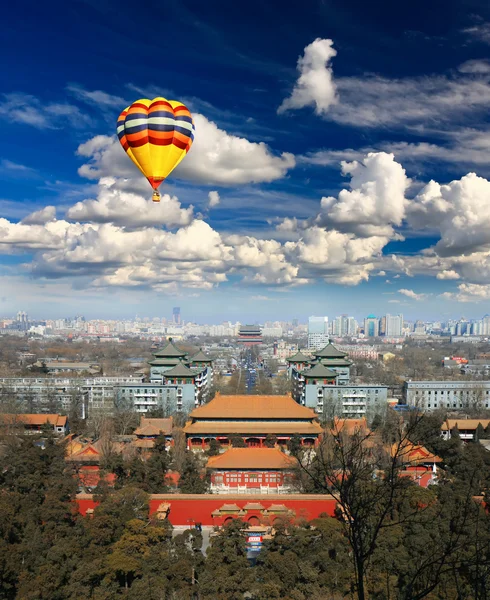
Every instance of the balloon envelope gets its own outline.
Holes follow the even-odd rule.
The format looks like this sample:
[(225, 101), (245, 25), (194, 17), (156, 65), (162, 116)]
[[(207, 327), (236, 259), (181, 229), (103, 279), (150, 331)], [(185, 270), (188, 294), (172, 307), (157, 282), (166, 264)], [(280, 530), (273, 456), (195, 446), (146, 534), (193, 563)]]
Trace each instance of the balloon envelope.
[(192, 144), (194, 137), (194, 126), (191, 114), (183, 103), (176, 101), (169, 101), (162, 97), (158, 97), (152, 100), (139, 99), (121, 113), (117, 122), (117, 131), (120, 143), (128, 155), (149, 181), (155, 191), (179, 163), (184, 159)]

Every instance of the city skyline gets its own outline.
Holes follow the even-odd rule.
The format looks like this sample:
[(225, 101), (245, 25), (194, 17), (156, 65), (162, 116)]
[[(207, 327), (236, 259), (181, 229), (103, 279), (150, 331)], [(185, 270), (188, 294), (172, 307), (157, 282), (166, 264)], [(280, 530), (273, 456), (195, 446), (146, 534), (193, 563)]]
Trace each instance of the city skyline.
[[(28, 22), (11, 6), (5, 10), (11, 28), (0, 44), (8, 57), (0, 99), (0, 252), (0, 314), (14, 313), (17, 306), (47, 315), (61, 302), (79, 313), (121, 316), (177, 306), (200, 321), (217, 320), (225, 307), (229, 319), (286, 318), (322, 312), (360, 314), (363, 306), (375, 306), (381, 314), (401, 312), (409, 318), (479, 317), (490, 298), (490, 156), (488, 152), (490, 91), (489, 6), (477, 3), (471, 12), (453, 0), (440, 8), (416, 4), (407, 18), (357, 2), (314, 2), (304, 15), (291, 6), (282, 6), (283, 31), (274, 32), (275, 12), (254, 1), (244, 15), (236, 6), (225, 15), (216, 7), (201, 6), (190, 1), (162, 8), (151, 6), (154, 21), (165, 23), (165, 35), (149, 39), (145, 19), (137, 14), (129, 44), (127, 37), (127, 2), (115, 10), (88, 4), (77, 9), (55, 2)], [(119, 111), (140, 96), (182, 98), (195, 116), (196, 138), (187, 158), (163, 186), (160, 206), (152, 204), (146, 182), (125, 155), (114, 134)], [(192, 43), (184, 47), (179, 32), (185, 27)], [(39, 39), (37, 29), (53, 34)], [(255, 30), (253, 46), (247, 33)]]
[[(191, 318), (182, 318), (179, 307), (174, 307), (171, 316), (143, 315), (133, 315), (121, 318), (88, 317), (84, 315), (47, 317), (36, 317), (21, 309), (14, 315), (0, 315), (0, 329), (10, 329), (16, 324), (20, 330), (30, 331), (30, 326), (42, 323), (57, 330), (74, 327), (79, 329), (96, 324), (135, 324), (162, 325), (176, 331), (193, 326), (202, 327), (227, 327), (232, 328), (237, 325), (259, 326), (270, 331), (271, 336), (280, 338), (283, 333), (271, 333), (276, 326), (287, 326), (293, 330), (298, 328), (303, 329), (305, 334), (315, 339), (311, 346), (318, 347), (327, 344), (330, 337), (357, 337), (361, 331), (366, 337), (402, 338), (409, 332), (407, 326), (413, 326), (414, 330), (427, 326), (431, 331), (446, 330), (453, 335), (490, 335), (490, 315), (486, 313), (475, 318), (462, 317), (443, 319), (406, 318), (403, 314), (376, 314), (371, 313), (364, 317), (353, 316), (347, 313), (327, 315), (310, 315), (306, 318), (233, 320), (224, 317), (219, 321), (200, 322)], [(123, 328), (119, 333), (125, 333)]]

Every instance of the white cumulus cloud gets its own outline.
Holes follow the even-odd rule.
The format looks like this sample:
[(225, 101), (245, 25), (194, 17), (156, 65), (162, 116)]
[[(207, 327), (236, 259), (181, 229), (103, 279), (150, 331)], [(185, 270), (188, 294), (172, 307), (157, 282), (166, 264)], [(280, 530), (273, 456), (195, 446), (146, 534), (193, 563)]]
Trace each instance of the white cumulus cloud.
[(208, 207), (211, 208), (218, 206), (220, 203), (220, 196), (218, 192), (216, 191), (210, 191), (208, 194)]
[(419, 294), (410, 289), (399, 289), (398, 292), (403, 295), (407, 297), (417, 301), (421, 301), (427, 298), (428, 294), (421, 293)]
[(69, 220), (88, 221), (95, 223), (111, 223), (131, 227), (154, 226), (163, 225), (169, 227), (186, 226), (193, 220), (193, 207), (183, 208), (177, 198), (166, 194), (162, 195), (159, 203), (155, 203), (151, 200), (134, 193), (123, 191), (117, 188), (117, 182), (115, 178), (106, 177), (99, 180), (99, 188), (97, 199), (88, 199), (77, 203), (68, 209), (66, 215)]
[(43, 225), (47, 223), (56, 219), (56, 208), (53, 206), (47, 206), (43, 208), (28, 215), (22, 220), (22, 224), (27, 225)]
[(333, 41), (329, 39), (322, 39), (318, 38), (305, 47), (303, 56), (298, 59), (297, 68), (300, 75), (294, 87), (290, 97), (285, 99), (279, 107), (277, 113), (283, 113), (289, 110), (298, 109), (314, 105), (316, 114), (323, 116), (336, 101), (336, 87), (333, 80), (333, 74), (330, 62), (337, 53), (333, 46)]

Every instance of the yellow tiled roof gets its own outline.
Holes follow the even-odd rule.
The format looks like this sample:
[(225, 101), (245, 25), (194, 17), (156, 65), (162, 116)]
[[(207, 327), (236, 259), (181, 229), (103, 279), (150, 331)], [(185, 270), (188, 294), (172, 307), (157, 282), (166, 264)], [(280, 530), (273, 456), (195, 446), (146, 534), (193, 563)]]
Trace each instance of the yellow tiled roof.
[(222, 454), (216, 456), (210, 457), (206, 466), (209, 469), (290, 469), (295, 467), (297, 463), (295, 459), (285, 454), (280, 450), (276, 448), (231, 448)]
[(231, 395), (229, 396), (217, 394), (213, 400), (193, 410), (190, 414), (191, 419), (208, 418), (230, 419), (237, 418), (252, 418), (264, 420), (269, 419), (300, 418), (298, 419), (313, 419), (317, 417), (312, 410), (297, 403), (288, 395), (281, 396), (277, 395), (261, 395), (257, 396), (251, 395)]
[(304, 435), (320, 435), (322, 430), (321, 426), (315, 422), (287, 422), (265, 421), (246, 421), (242, 422), (226, 421), (211, 421), (189, 423), (185, 426), (184, 431), (187, 435), (194, 434), (253, 434), (263, 434), (292, 435), (296, 433)]

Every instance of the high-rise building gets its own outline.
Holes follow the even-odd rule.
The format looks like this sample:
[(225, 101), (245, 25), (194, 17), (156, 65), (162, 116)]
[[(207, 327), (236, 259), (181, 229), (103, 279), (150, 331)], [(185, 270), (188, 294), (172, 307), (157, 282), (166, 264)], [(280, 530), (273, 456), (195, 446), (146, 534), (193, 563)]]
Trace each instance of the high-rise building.
[(379, 335), (386, 335), (386, 316), (384, 316), (380, 318), (379, 323)]
[(181, 324), (181, 318), (180, 307), (174, 307), (173, 310), (173, 323), (179, 325)]
[(28, 329), (29, 321), (28, 315), (26, 312), (20, 311), (17, 314), (16, 318), (17, 324), (17, 328), (21, 330), (26, 330)]
[(350, 337), (357, 337), (359, 328), (358, 323), (354, 317), (348, 317), (347, 322), (347, 335)]
[(386, 337), (402, 337), (403, 321), (403, 314), (393, 315), (387, 314), (385, 318), (385, 333)]
[(364, 333), (366, 337), (379, 337), (379, 332), (380, 320), (372, 314), (364, 319)]
[(357, 335), (358, 327), (357, 321), (354, 318), (344, 314), (335, 318), (331, 324), (331, 332), (333, 336), (342, 337), (353, 337)]
[(316, 349), (320, 349), (329, 343), (328, 329), (328, 316), (320, 317), (310, 316), (308, 322), (308, 348)]

